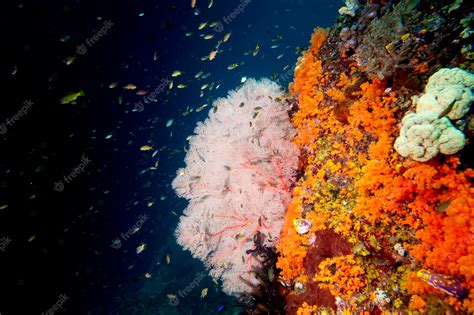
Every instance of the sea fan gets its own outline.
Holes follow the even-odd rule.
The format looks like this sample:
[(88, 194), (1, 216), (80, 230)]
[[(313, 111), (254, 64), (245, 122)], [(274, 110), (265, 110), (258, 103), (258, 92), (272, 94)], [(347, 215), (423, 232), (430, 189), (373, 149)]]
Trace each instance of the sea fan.
[(255, 253), (254, 237), (258, 233), (262, 234), (265, 246), (273, 247), (277, 242), (283, 222), (285, 211), (291, 197), (290, 188), (293, 183), (299, 152), (296, 146), (290, 141), (296, 133), (290, 122), (285, 104), (282, 100), (278, 85), (267, 79), (259, 81), (249, 79), (238, 90), (230, 91), (228, 97), (219, 99), (215, 101), (207, 119), (196, 127), (195, 134), (190, 140), (190, 147), (185, 159), (186, 167), (178, 170), (172, 185), (178, 195), (189, 200), (189, 204), (180, 220), (176, 233), (178, 243), (202, 261), (209, 270), (212, 277), (223, 281), (223, 289), (227, 294), (238, 295), (250, 292), (253, 288), (248, 284), (258, 284), (253, 271), (260, 267), (259, 257)]

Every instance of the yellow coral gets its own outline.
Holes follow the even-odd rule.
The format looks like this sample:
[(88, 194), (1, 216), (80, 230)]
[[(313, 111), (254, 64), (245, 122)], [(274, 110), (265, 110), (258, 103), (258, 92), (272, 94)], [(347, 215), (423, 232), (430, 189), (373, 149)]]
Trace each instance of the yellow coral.
[(353, 255), (345, 255), (324, 260), (319, 264), (320, 272), (314, 276), (314, 281), (319, 282), (319, 287), (329, 289), (332, 295), (336, 297), (337, 296), (350, 300), (354, 294), (360, 292), (366, 285), (366, 281), (364, 277), (365, 272), (356, 262)]

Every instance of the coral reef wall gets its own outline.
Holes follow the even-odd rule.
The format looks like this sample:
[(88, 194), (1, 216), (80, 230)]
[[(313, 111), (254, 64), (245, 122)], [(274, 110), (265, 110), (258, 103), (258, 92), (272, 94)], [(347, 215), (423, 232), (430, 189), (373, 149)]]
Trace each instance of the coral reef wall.
[(287, 111), (288, 107), (281, 97), (279, 86), (266, 79), (259, 81), (248, 79), (242, 87), (229, 93), (228, 97), (216, 100), (205, 121), (197, 125), (194, 136), (190, 139), (188, 152), (185, 159), (186, 167), (178, 170), (172, 185), (178, 195), (189, 200), (189, 204), (180, 220), (176, 235), (179, 244), (192, 253), (194, 257), (202, 260), (214, 279), (223, 281), (223, 289), (227, 294), (240, 295), (251, 292), (258, 282), (254, 274), (261, 265), (255, 246), (273, 247), (277, 243), (283, 222), (285, 210), (291, 198), (290, 188), (294, 182), (299, 153), (298, 147), (290, 141), (295, 135), (295, 129), (290, 123)]
[[(277, 247), (280, 256), (276, 266), (281, 269), (279, 281), (287, 290), (286, 300), (288, 314), (318, 314), (323, 311), (382, 313), (463, 313), (474, 312), (474, 199), (472, 145), (474, 120), (471, 107), (472, 93), (472, 35), (473, 6), (465, 1), (433, 1), (347, 2), (336, 25), (329, 29), (315, 29), (311, 39), (311, 45), (298, 60), (290, 90), (298, 100), (298, 109), (291, 117), (297, 132), (294, 142), (301, 150), (304, 163), (301, 177), (294, 190)], [(431, 82), (444, 71), (452, 75), (440, 85), (445, 88), (450, 80), (458, 84), (450, 94), (441, 91), (430, 99), (433, 103), (419, 105), (420, 97), (436, 89)], [(468, 83), (454, 78), (453, 73), (461, 73)]]

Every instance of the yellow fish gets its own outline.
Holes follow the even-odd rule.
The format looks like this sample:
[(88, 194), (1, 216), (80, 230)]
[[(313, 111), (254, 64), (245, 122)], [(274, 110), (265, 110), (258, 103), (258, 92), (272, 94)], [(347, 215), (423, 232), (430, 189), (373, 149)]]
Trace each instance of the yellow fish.
[(178, 83), (177, 88), (182, 89), (188, 87), (184, 84), (179, 84)]
[(227, 42), (229, 39), (231, 35), (231, 33), (229, 33), (225, 35), (223, 39), (223, 42)]
[(74, 56), (70, 56), (66, 57), (64, 61), (66, 65), (71, 65), (76, 59), (76, 57)]
[(259, 44), (257, 44), (254, 51), (252, 53), (253, 56), (256, 56), (258, 53), (260, 49), (260, 48)]
[(83, 90), (78, 91), (80, 92), (76, 92), (70, 93), (66, 95), (62, 98), (60, 99), (60, 103), (63, 104), (68, 104), (76, 100), (78, 97), (83, 96), (85, 95), (83, 91)]
[(152, 277), (152, 274), (148, 272), (146, 274), (145, 272), (145, 277), (149, 279), (150, 278)]
[(196, 112), (200, 112), (201, 111), (206, 107), (207, 107), (207, 104), (205, 104), (201, 106), (197, 108), (196, 107)]
[(136, 253), (139, 254), (145, 250), (146, 246), (147, 245), (143, 243), (136, 248)]
[(227, 67), (228, 70), (232, 70), (238, 67), (239, 65), (236, 63), (232, 64)]
[(208, 22), (205, 22), (201, 23), (198, 27), (199, 30), (201, 30), (205, 28), (207, 26)]
[(153, 150), (153, 147), (148, 145), (144, 145), (140, 147), (140, 150), (143, 151), (148, 151)]
[(117, 82), (113, 82), (109, 84), (109, 88), (111, 89), (115, 88), (118, 84)]
[(215, 36), (212, 34), (208, 34), (204, 36), (204, 39), (207, 40), (211, 39)]
[(402, 43), (403, 42), (404, 42), (409, 38), (411, 34), (409, 33), (407, 33), (401, 36)]
[(177, 296), (174, 294), (167, 294), (166, 297), (170, 299), (176, 299)]
[(206, 297), (208, 292), (208, 288), (203, 288), (201, 292), (201, 299), (205, 298)]
[(171, 260), (169, 254), (167, 254), (166, 257), (166, 263), (169, 264), (170, 264)]
[(268, 270), (268, 278), (270, 282), (272, 282), (274, 278), (274, 272), (273, 268), (272, 268)]
[(137, 86), (133, 84), (128, 84), (122, 88), (125, 88), (123, 89), (129, 90), (133, 90), (137, 88)]
[(181, 75), (183, 73), (181, 71), (177, 70), (176, 70), (172, 73), (172, 77), (177, 77)]
[(211, 53), (209, 55), (209, 59), (210, 61), (215, 59), (216, 56), (218, 52), (218, 50), (213, 50), (215, 51), (211, 51)]

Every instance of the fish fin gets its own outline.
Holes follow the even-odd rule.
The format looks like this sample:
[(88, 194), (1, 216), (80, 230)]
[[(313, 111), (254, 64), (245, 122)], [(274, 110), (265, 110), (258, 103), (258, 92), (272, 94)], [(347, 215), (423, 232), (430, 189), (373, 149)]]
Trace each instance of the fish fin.
[(449, 114), (450, 112), (453, 108), (456, 101), (457, 100), (453, 100), (448, 106), (448, 107), (439, 114), (438, 119), (440, 119)]

